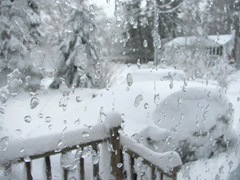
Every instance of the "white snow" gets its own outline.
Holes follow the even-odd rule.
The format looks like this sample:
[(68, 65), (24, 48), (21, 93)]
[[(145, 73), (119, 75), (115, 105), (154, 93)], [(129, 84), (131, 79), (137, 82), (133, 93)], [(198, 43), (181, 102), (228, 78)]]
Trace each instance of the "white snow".
[(190, 36), (178, 37), (174, 39), (173, 40), (166, 43), (165, 46), (190, 46), (198, 44), (204, 44), (206, 46), (211, 46), (224, 45), (228, 43), (233, 40), (233, 36), (231, 34), (228, 34), (224, 35), (210, 35), (205, 38), (205, 37)]
[[(6, 151), (1, 151), (0, 156), (1, 160), (18, 155), (24, 156), (30, 153), (39, 153), (43, 150), (55, 150), (60, 139), (63, 145), (71, 145), (89, 140), (89, 138), (82, 137), (83, 130), (90, 134), (90, 138), (95, 139), (100, 138), (97, 131), (101, 130), (102, 135), (106, 134), (106, 129), (123, 121), (121, 125), (123, 128), (122, 134), (129, 137), (140, 132), (148, 126), (154, 126), (158, 128), (155, 123), (156, 119), (156, 115), (162, 113), (162, 108), (167, 99), (170, 103), (175, 101), (178, 96), (184, 94), (185, 90), (191, 94), (184, 100), (190, 104), (195, 103), (191, 106), (186, 106), (190, 109), (197, 104), (190, 97), (198, 98), (209, 93), (212, 97), (216, 97), (216, 104), (207, 100), (201, 101), (204, 108), (210, 103), (210, 110), (214, 106), (222, 103), (217, 98), (220, 92), (214, 92), (213, 88), (222, 89), (213, 84), (209, 84), (203, 81), (191, 81), (185, 78), (185, 81), (169, 79), (165, 80), (159, 71), (143, 69), (142, 76), (140, 71), (136, 73), (138, 78), (143, 76), (143, 81), (135, 79), (134, 73), (131, 73), (133, 78), (133, 83), (129, 86), (125, 75), (123, 82), (106, 89), (99, 90), (89, 89), (75, 89), (74, 94), (72, 89), (68, 89), (69, 95), (64, 97), (60, 91), (52, 90), (44, 90), (34, 95), (20, 94), (15, 97), (10, 97), (6, 104), (1, 104), (0, 123), (1, 127), (0, 132), (0, 138), (5, 137), (9, 138), (8, 146)], [(239, 162), (239, 151), (236, 151), (236, 156), (230, 152), (228, 157), (227, 153), (223, 153), (216, 157), (209, 159), (196, 161), (195, 165), (184, 165), (179, 175), (179, 179), (186, 179), (186, 173), (193, 179), (201, 174), (207, 179), (211, 179), (215, 178), (218, 168), (232, 160), (233, 164), (232, 168), (223, 172), (233, 171), (237, 166)], [(239, 129), (239, 122), (240, 116), (237, 109), (240, 109), (240, 104), (237, 98), (240, 95), (239, 88), (240, 81), (232, 81), (227, 91), (227, 95), (235, 110), (233, 126), (235, 130)], [(30, 102), (33, 96), (39, 99), (39, 104), (33, 109), (30, 108)], [(160, 131), (151, 132), (152, 136), (155, 134), (168, 132), (172, 128), (166, 127), (161, 127)], [(186, 124), (186, 132), (192, 132), (191, 125)], [(187, 119), (188, 114), (194, 113), (197, 111), (188, 111), (183, 113)], [(122, 119), (113, 117), (113, 113), (119, 113)], [(31, 116), (29, 124), (23, 119), (27, 116)], [(208, 116), (218, 117), (212, 111)], [(173, 112), (176, 116), (180, 115), (180, 111)], [(207, 172), (201, 173), (206, 168), (211, 168)], [(124, 71), (129, 73), (129, 67), (126, 67)], [(118, 121), (108, 123), (112, 118)], [(163, 74), (168, 74), (172, 70), (167, 70)], [(238, 79), (239, 75), (235, 75), (232, 79)], [(183, 133), (179, 138), (188, 134)], [(156, 152), (156, 156), (163, 156)], [(137, 66), (131, 68), (138, 70)], [(225, 108), (219, 108), (218, 110), (225, 110)], [(24, 148), (23, 154), (19, 152)], [(204, 129), (204, 124), (199, 125)], [(119, 76), (115, 76), (116, 82)], [(105, 124), (104, 129), (101, 123)], [(170, 108), (165, 108), (165, 110), (170, 110)], [(175, 163), (180, 163), (177, 159)], [(192, 118), (191, 114), (188, 118)], [(154, 159), (150, 159), (157, 163)], [(215, 164), (214, 168), (211, 167)]]

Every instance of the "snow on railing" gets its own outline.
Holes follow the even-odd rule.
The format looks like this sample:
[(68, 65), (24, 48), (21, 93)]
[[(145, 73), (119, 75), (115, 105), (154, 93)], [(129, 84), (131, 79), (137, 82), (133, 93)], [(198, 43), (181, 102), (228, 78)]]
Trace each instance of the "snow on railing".
[[(27, 180), (33, 180), (32, 171), (32, 160), (43, 158), (45, 163), (45, 175), (47, 180), (52, 180), (52, 168), (51, 157), (56, 154), (62, 154), (62, 158), (67, 153), (73, 150), (81, 152), (85, 148), (91, 146), (92, 152), (96, 153), (100, 151), (99, 145), (107, 142), (107, 143), (111, 144), (111, 157), (110, 164), (111, 174), (115, 179), (120, 180), (124, 179), (126, 176), (130, 179), (136, 179), (137, 177), (134, 171), (135, 162), (136, 158), (141, 158), (143, 163), (152, 169), (150, 179), (169, 177), (174, 180), (176, 180), (176, 174), (182, 164), (179, 154), (175, 152), (158, 153), (151, 150), (119, 133), (120, 131), (122, 119), (119, 114), (110, 114), (104, 123), (93, 126), (90, 128), (85, 128), (65, 133), (63, 138), (59, 143), (59, 134), (43, 137), (35, 139), (24, 140), (9, 144), (7, 151), (1, 152), (0, 159), (0, 165), (5, 166), (5, 175), (10, 174), (12, 165), (20, 163), (25, 163), (25, 175)], [(79, 179), (85, 179), (84, 158), (80, 153), (78, 158), (79, 174)], [(92, 168), (92, 175), (93, 179), (99, 179), (101, 175), (99, 169), (99, 162), (97, 163), (93, 163)], [(69, 178), (69, 169), (63, 167), (63, 178), (64, 180)], [(130, 157), (130, 162), (125, 161), (126, 156)], [(19, 152), (20, 148), (25, 150)], [(127, 171), (126, 168), (130, 168)]]

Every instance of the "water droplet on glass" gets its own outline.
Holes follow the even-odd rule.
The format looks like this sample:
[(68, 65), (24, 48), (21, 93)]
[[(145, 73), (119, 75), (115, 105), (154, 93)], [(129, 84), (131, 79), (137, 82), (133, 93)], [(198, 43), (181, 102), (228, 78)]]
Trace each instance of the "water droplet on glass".
[(131, 74), (129, 73), (128, 73), (126, 78), (128, 86), (131, 86), (133, 83), (133, 79)]
[(24, 118), (25, 122), (30, 123), (32, 120), (31, 116), (27, 115), (29, 116), (25, 116)]
[(61, 165), (64, 169), (71, 170), (75, 170), (77, 168), (77, 164), (76, 164), (78, 160), (72, 152), (68, 152), (64, 154), (63, 153), (61, 160)]
[(62, 132), (62, 136), (63, 138), (67, 129), (67, 127), (65, 127)]
[(63, 109), (63, 111), (65, 111), (67, 107), (67, 103), (68, 97), (67, 96), (63, 96), (60, 100), (59, 103), (59, 107), (62, 107)]
[(25, 79), (26, 83), (29, 83), (31, 80), (31, 76), (27, 76)]
[(74, 176), (72, 176), (67, 180), (76, 180), (78, 179)]
[(33, 96), (30, 102), (30, 108), (33, 109), (38, 106), (39, 102), (40, 102), (38, 98), (34, 97)]
[(8, 146), (9, 140), (9, 138), (10, 137), (6, 136), (0, 139), (0, 151), (6, 151)]
[(51, 123), (51, 118), (52, 117), (48, 116), (45, 118), (45, 122), (49, 123), (50, 121)]
[(0, 108), (0, 114), (4, 114), (5, 112), (3, 108)]
[(80, 96), (77, 96), (76, 98), (76, 102), (78, 102), (78, 103), (82, 101), (80, 98)]
[(88, 132), (84, 131), (82, 134), (82, 136), (86, 138), (90, 138), (90, 134)]
[(22, 132), (21, 133), (21, 129), (16, 129), (16, 133), (19, 137), (20, 136)]
[(154, 103), (158, 105), (159, 103), (160, 105), (160, 95), (159, 94), (155, 94), (154, 97)]
[(90, 12), (91, 11), (94, 11), (94, 5), (92, 3), (89, 7)]
[(76, 125), (80, 125), (80, 119), (78, 119), (73, 123)]
[(141, 60), (139, 59), (137, 59), (137, 65), (139, 69), (141, 66)]
[(104, 113), (100, 113), (100, 122), (102, 123), (107, 119), (107, 115)]
[(94, 165), (95, 163), (95, 165), (99, 163), (100, 158), (98, 154), (94, 151), (92, 151), (92, 160)]
[(148, 109), (149, 106), (148, 103), (145, 103), (144, 105), (144, 109)]
[(49, 125), (48, 128), (50, 130), (52, 130), (52, 125)]
[(59, 140), (58, 142), (58, 146), (62, 146), (63, 144), (62, 140)]
[(240, 97), (239, 98), (238, 96), (237, 101), (240, 101)]
[(22, 148), (20, 149), (20, 153), (22, 153), (26, 150), (23, 148)]
[(147, 48), (148, 44), (147, 40), (144, 40), (143, 43), (143, 47), (146, 48)]
[(143, 97), (140, 93), (135, 99), (134, 104), (135, 107), (139, 106), (139, 105), (143, 99)]
[(39, 118), (43, 118), (43, 114), (41, 113), (39, 113), (38, 116)]
[(118, 163), (117, 166), (119, 168), (120, 168), (124, 165), (122, 163)]
[(123, 113), (122, 112), (121, 117), (124, 121), (125, 117), (125, 114)]

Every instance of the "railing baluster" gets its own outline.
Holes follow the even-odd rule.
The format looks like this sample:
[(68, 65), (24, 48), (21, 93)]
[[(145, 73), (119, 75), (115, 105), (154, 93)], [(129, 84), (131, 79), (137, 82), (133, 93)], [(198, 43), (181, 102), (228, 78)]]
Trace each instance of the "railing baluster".
[(154, 180), (156, 179), (156, 170), (155, 166), (152, 165), (150, 168), (151, 168), (151, 179)]
[(45, 158), (46, 172), (46, 174), (47, 180), (51, 180), (52, 178), (51, 168), (51, 164), (50, 157), (48, 156), (46, 157)]
[[(98, 175), (99, 171), (99, 162), (95, 164), (94, 163), (94, 159), (93, 162), (93, 179), (98, 179), (99, 177), (99, 173)], [(98, 144), (94, 144), (93, 143), (92, 148), (96, 153), (96, 157), (98, 154), (97, 155), (98, 151)]]
[(64, 180), (68, 180), (68, 170), (67, 169), (63, 169), (63, 172)]
[(118, 131), (121, 127), (116, 127), (112, 129), (111, 128), (110, 135), (110, 141), (112, 145), (113, 151), (111, 154), (111, 170), (112, 175), (117, 179), (115, 180), (122, 180), (123, 178), (123, 159), (122, 148), (120, 144), (120, 135)]
[(85, 179), (84, 166), (84, 158), (80, 157), (79, 163), (80, 167), (79, 166), (80, 170), (80, 179), (83, 180)]
[(132, 180), (136, 180), (137, 179), (137, 175), (134, 171), (136, 170), (134, 170), (134, 166), (135, 160), (134, 155), (130, 155), (130, 165), (129, 163), (130, 167), (130, 179)]
[(161, 171), (160, 176), (160, 180), (163, 180), (164, 179), (164, 175)]
[(26, 172), (27, 180), (33, 180), (33, 178), (31, 172), (31, 162), (25, 162), (26, 170)]

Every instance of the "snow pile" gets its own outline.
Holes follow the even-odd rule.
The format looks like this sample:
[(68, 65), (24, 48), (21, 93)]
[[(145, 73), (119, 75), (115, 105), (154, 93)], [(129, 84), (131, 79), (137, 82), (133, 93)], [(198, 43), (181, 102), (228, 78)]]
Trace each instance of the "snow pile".
[(206, 158), (210, 157), (214, 154), (227, 148), (232, 138), (232, 115), (233, 111), (232, 106), (224, 95), (216, 89), (210, 89), (188, 88), (187, 92), (180, 91), (172, 94), (163, 100), (156, 109), (153, 115), (153, 119), (158, 127), (149, 127), (142, 131), (138, 136), (139, 141), (148, 147), (159, 152), (164, 152), (172, 150), (177, 150), (181, 155), (183, 162), (187, 162), (201, 158)]
[(176, 170), (178, 168), (182, 165), (182, 162), (180, 157), (179, 154), (174, 151), (171, 151), (163, 153), (159, 153), (155, 152), (132, 140), (127, 137), (123, 136), (121, 136), (121, 143), (126, 150), (138, 155), (147, 161), (156, 166), (165, 173), (170, 174), (172, 173), (172, 170)]

